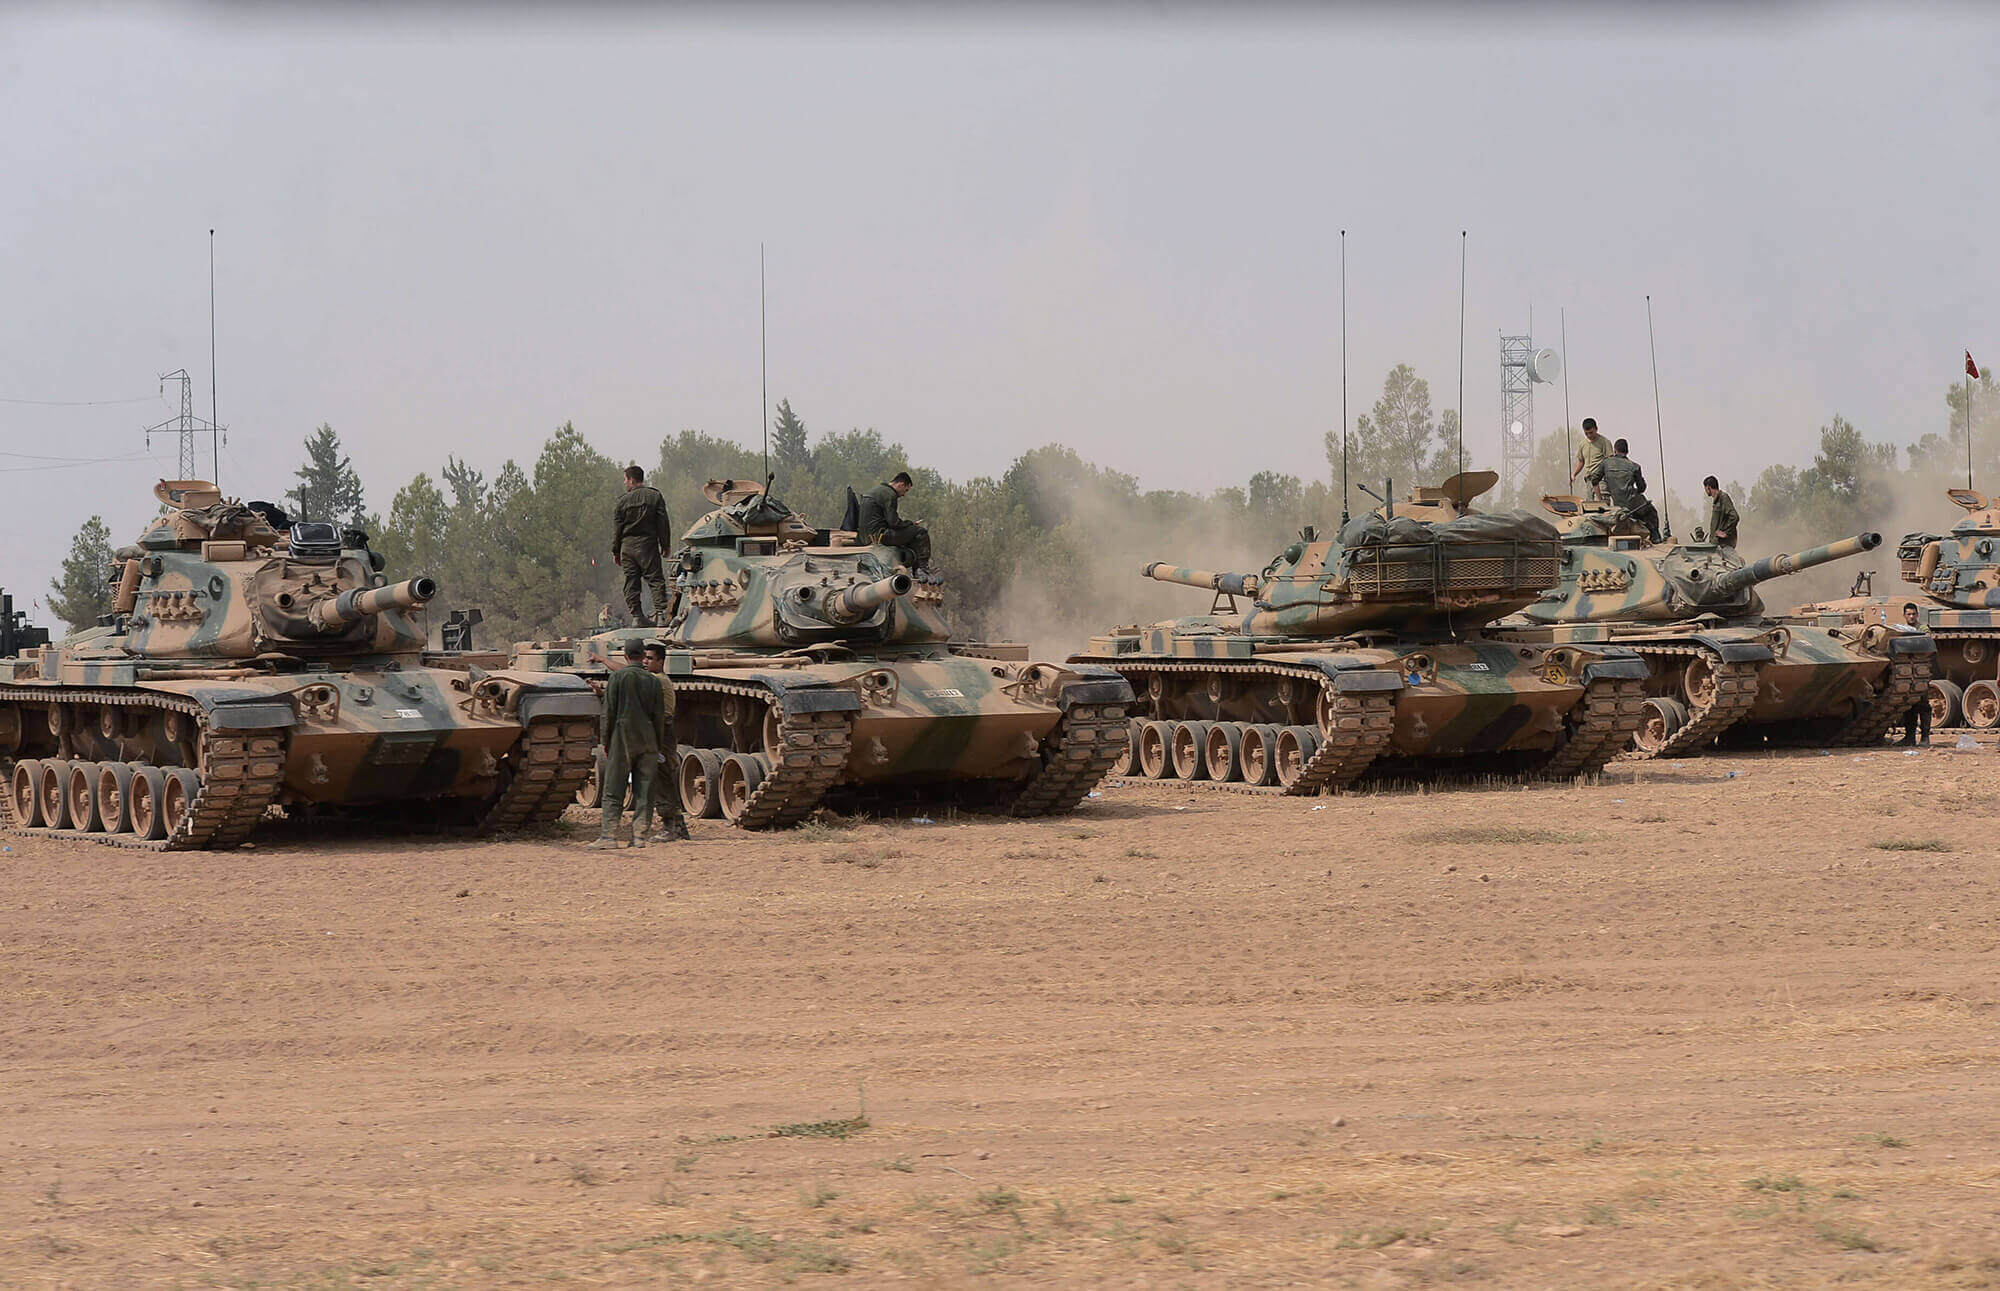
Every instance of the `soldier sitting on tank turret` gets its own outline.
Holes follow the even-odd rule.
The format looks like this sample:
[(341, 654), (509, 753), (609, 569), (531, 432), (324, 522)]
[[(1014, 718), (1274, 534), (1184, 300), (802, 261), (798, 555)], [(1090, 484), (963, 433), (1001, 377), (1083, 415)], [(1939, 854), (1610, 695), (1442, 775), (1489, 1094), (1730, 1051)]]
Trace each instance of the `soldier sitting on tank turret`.
[(931, 541), (927, 528), (919, 522), (902, 520), (898, 512), (899, 501), (912, 488), (912, 477), (906, 472), (898, 472), (891, 479), (868, 490), (859, 497), (857, 533), (862, 539), (895, 547), (911, 570), (924, 570), (931, 560)]
[(1646, 484), (1641, 467), (1629, 458), (1629, 443), (1622, 438), (1615, 441), (1609, 454), (1589, 469), (1586, 478), (1592, 486), (1600, 486), (1614, 504), (1627, 512), (1631, 519), (1645, 527), (1651, 542), (1658, 544), (1661, 538), (1657, 508), (1645, 497)]

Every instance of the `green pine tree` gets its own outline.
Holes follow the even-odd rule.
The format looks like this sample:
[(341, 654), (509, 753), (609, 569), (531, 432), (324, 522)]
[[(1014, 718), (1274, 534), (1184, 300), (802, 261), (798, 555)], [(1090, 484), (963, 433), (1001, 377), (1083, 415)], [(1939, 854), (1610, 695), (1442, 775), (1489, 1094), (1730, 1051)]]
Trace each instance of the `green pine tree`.
[(109, 531), (101, 517), (92, 516), (82, 525), (73, 541), (69, 556), (63, 561), (61, 577), (51, 583), (50, 610), (67, 622), (73, 631), (93, 626), (101, 616), (110, 612), (116, 594), (109, 577), (113, 558)]
[(362, 484), (348, 457), (343, 454), (338, 436), (330, 425), (322, 424), (304, 442), (307, 454), (306, 463), (296, 471), (297, 486), (285, 496), (293, 502), (297, 518), (360, 527), (364, 509)]
[(812, 453), (808, 445), (808, 435), (806, 425), (791, 409), (788, 400), (781, 400), (773, 423), (774, 435), (773, 449), (778, 468), (784, 478), (788, 479), (804, 475), (812, 465)]

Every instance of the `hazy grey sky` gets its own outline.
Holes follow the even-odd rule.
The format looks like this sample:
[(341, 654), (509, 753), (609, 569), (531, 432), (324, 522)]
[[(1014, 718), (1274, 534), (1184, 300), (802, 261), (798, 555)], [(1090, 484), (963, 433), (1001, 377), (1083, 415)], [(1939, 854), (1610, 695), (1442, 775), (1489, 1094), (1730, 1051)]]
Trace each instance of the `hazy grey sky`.
[[(487, 469), (532, 455), (565, 418), (607, 452), (651, 463), (662, 435), (689, 426), (754, 441), (758, 427), (756, 244), (769, 243), (771, 398), (787, 397), (815, 431), (871, 425), (951, 475), (1000, 472), (1019, 451), (1055, 439), (1153, 485), (1209, 488), (1266, 468), (1323, 474), (1321, 434), (1340, 419), (1337, 229), (1349, 229), (1350, 408), (1365, 411), (1392, 363), (1414, 363), (1442, 408), (1455, 402), (1459, 229), (1471, 231), (1465, 382), (1472, 450), (1492, 457), (1499, 421), (1497, 334), (1527, 327), (1549, 346), (1567, 309), (1572, 410), (1653, 446), (1643, 295), (1653, 295), (1672, 487), (1807, 455), (1832, 412), (1898, 444), (1936, 428), (1964, 347), (1998, 363), (2000, 38), (1978, 10), (1790, 8), (1752, 21), (1721, 7), (1143, 11), (843, 12), (443, 9), (413, 20), (361, 5), (324, 19), (250, 7), (0, 12), (0, 400), (100, 400), (152, 395), (160, 372), (187, 366), (208, 409), (207, 229), (217, 232), (223, 485), (244, 496), (281, 494), (316, 423), (340, 430), (379, 509), (411, 474), (456, 453)], [(174, 449), (76, 469), (32, 459), (143, 455), (142, 426), (172, 414), (164, 402), (74, 408), (0, 402), (0, 585), (39, 597), (80, 521), (101, 512), (121, 542), (135, 532)], [(1560, 388), (1537, 402), (1542, 427), (1561, 425)]]

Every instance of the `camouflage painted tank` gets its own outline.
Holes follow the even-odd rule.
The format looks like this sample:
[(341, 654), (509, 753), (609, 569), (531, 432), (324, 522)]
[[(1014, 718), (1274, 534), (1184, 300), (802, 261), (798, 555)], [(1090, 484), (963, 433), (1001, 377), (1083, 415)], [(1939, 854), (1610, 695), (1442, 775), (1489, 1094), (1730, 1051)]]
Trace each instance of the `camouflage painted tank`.
[(1655, 543), (1623, 511), (1600, 501), (1553, 495), (1542, 500), (1563, 531), (1562, 582), (1498, 628), (1507, 640), (1545, 644), (1615, 643), (1638, 653), (1648, 664), (1646, 716), (1633, 742), (1639, 757), (1687, 755), (1721, 741), (1739, 744), (1799, 742), (1839, 745), (1872, 743), (1904, 715), (1923, 690), (1932, 646), (1923, 635), (1788, 623), (1766, 616), (1756, 586), (1777, 577), (1864, 552), (1880, 544), (1880, 534), (1866, 533), (1792, 555), (1775, 555), (1748, 565), (1731, 550), (1711, 543)]
[(625, 639), (665, 639), (677, 696), (678, 786), (688, 814), (724, 818), (747, 829), (798, 824), (827, 801), (900, 803), (940, 798), (1027, 817), (1069, 811), (1100, 781), (1122, 750), (1131, 689), (1114, 670), (1029, 660), (1025, 647), (952, 640), (941, 577), (903, 569), (893, 548), (857, 543), (852, 534), (815, 528), (750, 482), (711, 481), (704, 492), (717, 507), (686, 531), (674, 568), (677, 603), (665, 629), (616, 628), (564, 641), (516, 646), (519, 666), (572, 669), (600, 683), (622, 660)]
[(417, 820), (478, 833), (542, 823), (560, 814), (590, 770), (598, 701), (585, 683), (574, 677), (477, 668), (469, 657), (426, 653), (424, 632), (412, 614), (438, 592), (429, 577), (388, 584), (363, 536), (315, 522), (274, 529), (265, 514), (225, 498), (207, 481), (174, 481), (155, 488), (163, 508), (134, 544), (117, 552), (115, 613), (103, 625), (0, 662), (0, 749), (13, 828), (124, 845), (178, 850), (231, 847), (245, 840), (270, 807)]
[[(1337, 542), (1309, 530), (1256, 574), (1219, 573), (1152, 563), (1144, 576), (1215, 592), (1209, 613), (1095, 636), (1073, 664), (1113, 666), (1132, 682), (1141, 706), (1124, 771), (1149, 777), (1231, 782), (1299, 796), (1347, 786), (1371, 771), (1429, 775), (1450, 771), (1570, 777), (1598, 770), (1621, 750), (1639, 721), (1645, 666), (1619, 645), (1543, 645), (1499, 641), (1484, 630), (1489, 623), (1528, 604), (1556, 581), (1560, 547), (1553, 527), (1531, 515), (1468, 516), (1441, 495), (1402, 513), (1403, 504), (1345, 526)], [(1447, 481), (1446, 489), (1475, 494), (1491, 486), (1491, 472)]]
[(1919, 589), (1905, 596), (1860, 595), (1796, 607), (1787, 618), (1826, 627), (1874, 627), (1900, 634), (1904, 629), (1904, 606), (1916, 606), (1919, 628), (1937, 644), (1928, 696), (1934, 727), (2000, 728), (2000, 506), (1974, 490), (1951, 488), (1946, 495), (1968, 513), (1947, 534), (1907, 533), (1897, 545), (1901, 578)]

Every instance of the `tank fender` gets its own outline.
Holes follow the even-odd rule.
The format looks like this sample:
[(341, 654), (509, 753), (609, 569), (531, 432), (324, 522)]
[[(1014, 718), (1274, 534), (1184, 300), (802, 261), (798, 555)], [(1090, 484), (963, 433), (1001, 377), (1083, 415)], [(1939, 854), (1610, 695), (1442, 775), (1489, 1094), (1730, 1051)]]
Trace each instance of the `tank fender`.
[(1704, 634), (1694, 634), (1692, 640), (1713, 651), (1722, 661), (1730, 663), (1744, 662), (1759, 663), (1771, 661), (1776, 657), (1769, 645), (1760, 641), (1747, 641)]
[(772, 692), (784, 712), (788, 714), (823, 712), (859, 711), (863, 705), (862, 696), (855, 690), (833, 686), (814, 680), (802, 686), (800, 677), (777, 672), (756, 672), (744, 674), (732, 674), (731, 679), (758, 685)]
[(1594, 659), (1583, 666), (1583, 678), (1586, 683), (1602, 680), (1622, 679), (1627, 680), (1644, 680), (1650, 676), (1650, 670), (1644, 659), (1634, 655), (1626, 655)]
[(1061, 687), (1058, 700), (1064, 708), (1079, 704), (1127, 704), (1135, 701), (1134, 691), (1122, 676), (1115, 676), (1110, 679), (1087, 679), (1069, 682)]
[(1341, 693), (1374, 693), (1393, 692), (1402, 689), (1405, 684), (1401, 675), (1391, 670), (1370, 668), (1339, 671), (1333, 675), (1334, 690)]
[(1914, 633), (1893, 635), (1889, 641), (1889, 652), (1893, 655), (1934, 655), (1937, 649), (1935, 641), (1929, 634)]
[(190, 690), (190, 697), (202, 706), (211, 728), (218, 730), (249, 730), (285, 728), (295, 725), (297, 720), (294, 709), (287, 699), (274, 696), (265, 689), (204, 686)]

